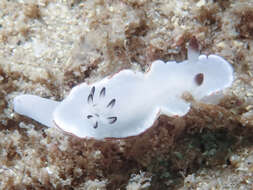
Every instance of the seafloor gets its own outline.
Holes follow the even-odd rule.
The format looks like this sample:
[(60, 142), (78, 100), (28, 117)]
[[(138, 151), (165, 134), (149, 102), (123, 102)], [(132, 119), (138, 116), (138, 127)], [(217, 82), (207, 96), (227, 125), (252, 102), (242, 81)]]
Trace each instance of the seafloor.
[[(240, 189), (249, 190), (253, 188), (253, 55), (253, 0), (68, 0), (0, 0), (0, 189), (8, 190), (15, 189), (85, 189), (89, 190), (118, 189), (136, 190), (147, 189), (177, 189), (184, 190), (193, 189), (204, 190), (225, 189), (236, 190)], [(180, 61), (185, 59), (187, 43), (195, 36), (198, 40), (203, 54), (216, 54), (222, 56), (234, 66), (235, 80), (231, 88), (226, 91), (226, 96), (219, 105), (208, 105), (194, 103), (190, 112), (182, 118), (169, 118), (162, 115), (151, 129), (142, 135), (129, 139), (102, 141), (79, 139), (65, 134), (53, 128), (48, 129), (32, 120), (14, 113), (12, 101), (15, 96), (25, 93), (29, 93), (56, 100), (62, 100), (69, 92), (72, 87), (82, 82), (91, 83), (126, 68), (145, 71), (155, 59)]]

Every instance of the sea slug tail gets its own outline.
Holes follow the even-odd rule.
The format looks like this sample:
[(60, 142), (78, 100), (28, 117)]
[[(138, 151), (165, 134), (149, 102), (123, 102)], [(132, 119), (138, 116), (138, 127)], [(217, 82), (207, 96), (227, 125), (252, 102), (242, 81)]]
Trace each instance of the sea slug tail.
[(14, 111), (18, 113), (19, 114), (29, 117), (44, 125), (48, 127), (52, 127), (54, 126), (53, 121), (53, 112), (58, 104), (59, 104), (59, 102), (48, 99), (42, 98), (38, 96), (32, 95), (20, 95), (16, 97), (15, 97), (13, 102), (14, 106)]

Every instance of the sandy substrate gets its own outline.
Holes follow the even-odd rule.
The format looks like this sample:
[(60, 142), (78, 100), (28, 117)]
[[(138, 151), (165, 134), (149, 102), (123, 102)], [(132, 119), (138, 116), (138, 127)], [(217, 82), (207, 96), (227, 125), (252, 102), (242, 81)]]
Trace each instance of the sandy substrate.
[[(143, 189), (252, 189), (253, 185), (253, 81), (253, 4), (251, 0), (180, 0), (72, 0), (0, 0), (0, 189), (126, 189), (130, 190)], [(18, 94), (29, 93), (56, 100), (61, 100), (66, 97), (72, 87), (82, 82), (91, 83), (125, 68), (145, 71), (155, 59), (182, 61), (186, 58), (186, 45), (194, 35), (198, 40), (203, 54), (216, 54), (222, 56), (233, 65), (235, 72), (235, 80), (231, 88), (226, 91), (226, 98), (218, 105), (214, 106), (195, 103), (189, 114), (180, 119), (161, 117), (147, 133), (131, 139), (115, 140), (106, 142), (75, 138), (53, 128), (48, 129), (34, 121), (13, 113), (12, 99)]]

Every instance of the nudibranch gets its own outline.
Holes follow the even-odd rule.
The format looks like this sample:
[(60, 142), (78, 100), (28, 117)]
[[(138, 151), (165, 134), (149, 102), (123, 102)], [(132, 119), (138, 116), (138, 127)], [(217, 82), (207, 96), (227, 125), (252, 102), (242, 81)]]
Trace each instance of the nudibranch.
[(31, 118), (48, 127), (56, 127), (75, 136), (82, 138), (93, 138), (97, 139), (112, 138), (123, 138), (131, 136), (135, 136), (145, 131), (152, 126), (155, 120), (162, 114), (169, 116), (183, 116), (189, 111), (191, 103), (186, 101), (182, 96), (186, 92), (190, 93), (195, 100), (210, 103), (218, 98), (224, 89), (230, 86), (233, 81), (233, 68), (226, 60), (219, 56), (215, 55), (200, 55), (194, 49), (188, 48), (188, 59), (182, 62), (178, 63), (174, 61), (164, 62), (160, 60), (154, 61), (148, 71), (144, 73), (130, 70), (123, 70), (113, 76), (109, 76), (96, 83), (90, 84), (82, 83), (73, 88), (68, 96), (63, 101), (59, 102), (43, 98), (33, 95), (20, 95), (14, 98), (14, 109), (17, 113)]

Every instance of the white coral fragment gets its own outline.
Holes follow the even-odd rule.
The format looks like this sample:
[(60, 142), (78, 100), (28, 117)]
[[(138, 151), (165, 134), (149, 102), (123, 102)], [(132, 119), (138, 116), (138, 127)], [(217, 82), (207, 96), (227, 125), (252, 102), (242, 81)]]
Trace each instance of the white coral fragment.
[[(233, 70), (230, 64), (222, 58), (216, 55), (200, 55), (198, 58), (194, 52), (187, 55), (194, 55), (185, 61), (178, 63), (174, 61), (165, 62), (158, 60), (153, 62), (149, 71), (145, 73), (129, 70), (123, 70), (113, 76), (107, 77), (100, 81), (90, 85), (83, 83), (73, 88), (68, 97), (60, 103), (28, 95), (17, 96), (14, 101), (14, 111), (32, 118), (47, 126), (51, 127), (53, 122), (59, 128), (66, 132), (82, 138), (94, 138), (99, 139), (115, 137), (116, 138), (121, 138), (138, 135), (151, 127), (159, 115), (164, 114), (170, 116), (183, 116), (190, 110), (190, 103), (183, 99), (182, 95), (186, 92), (190, 93), (195, 100), (210, 103), (217, 101), (222, 93), (222, 90), (230, 86), (233, 81)], [(32, 105), (37, 105), (34, 110)]]

